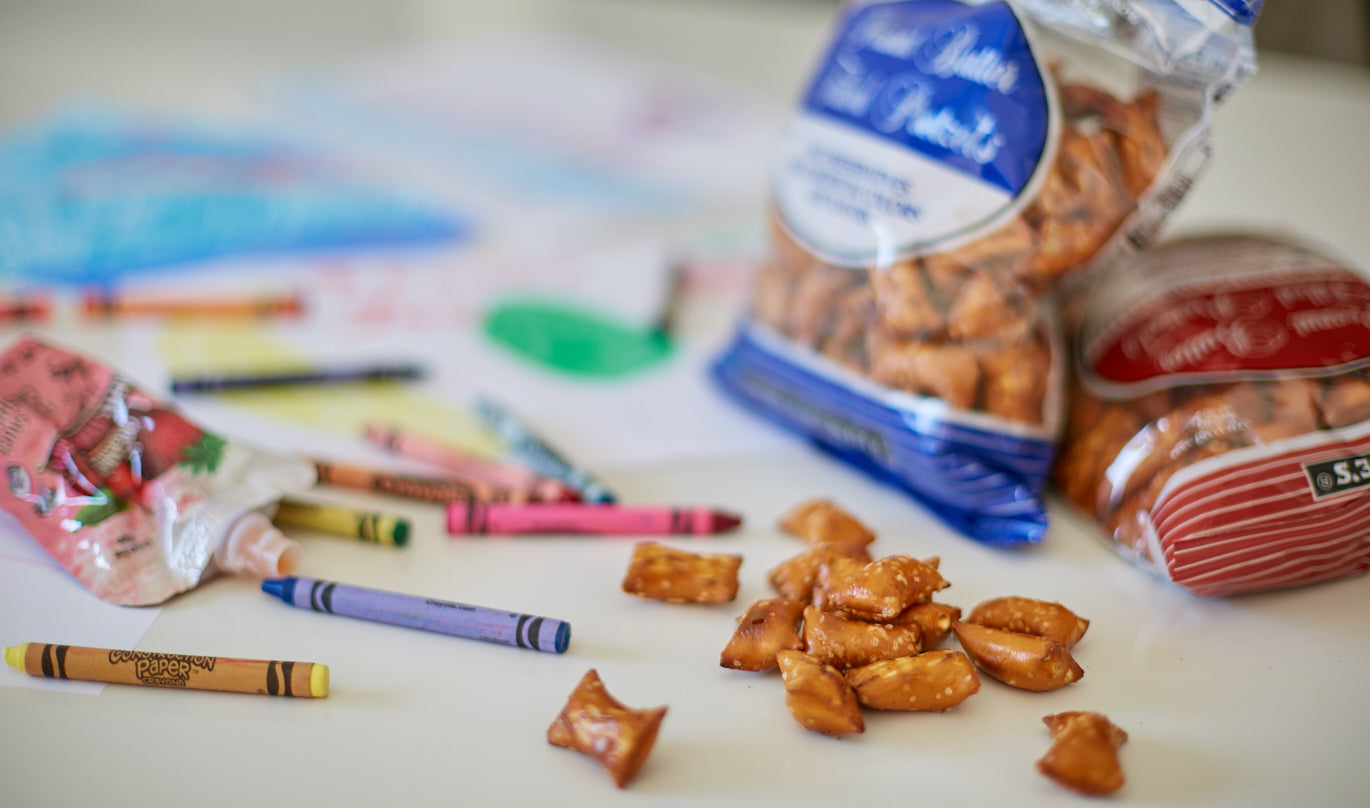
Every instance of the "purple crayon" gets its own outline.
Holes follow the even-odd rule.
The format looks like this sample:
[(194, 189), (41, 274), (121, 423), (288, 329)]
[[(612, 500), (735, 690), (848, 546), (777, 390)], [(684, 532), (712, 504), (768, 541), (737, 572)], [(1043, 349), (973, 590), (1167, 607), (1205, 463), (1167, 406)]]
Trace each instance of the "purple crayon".
[(345, 616), (553, 653), (564, 653), (569, 645), (570, 625), (564, 621), (531, 615), (497, 610), (420, 596), (385, 591), (305, 577), (288, 577), (263, 580), (261, 590), (293, 606)]

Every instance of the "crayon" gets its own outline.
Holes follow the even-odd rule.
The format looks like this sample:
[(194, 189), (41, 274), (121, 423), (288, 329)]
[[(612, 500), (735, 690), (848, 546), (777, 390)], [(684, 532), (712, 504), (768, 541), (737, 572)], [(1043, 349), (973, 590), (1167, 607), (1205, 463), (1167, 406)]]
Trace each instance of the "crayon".
[(51, 303), (46, 297), (32, 294), (6, 293), (0, 293), (0, 323), (26, 321), (39, 321), (47, 319), (51, 311)]
[(617, 500), (615, 495), (584, 469), (572, 464), (508, 410), (485, 397), (478, 397), (475, 402), (475, 412), (486, 426), (493, 431), (514, 457), (539, 473), (563, 481), (579, 494), (583, 501), (593, 503), (611, 503)]
[(323, 484), (374, 492), (423, 502), (444, 504), (453, 502), (476, 501), (522, 501), (518, 493), (483, 483), (454, 479), (415, 476), (344, 463), (316, 459), (312, 461), (315, 467), (318, 481)]
[(292, 606), (370, 621), (401, 626), (551, 653), (563, 653), (569, 645), (571, 626), (564, 621), (514, 612), (502, 611), (415, 595), (380, 590), (305, 577), (291, 577), (263, 580), (261, 590)]
[(164, 295), (137, 295), (125, 294), (117, 297), (109, 292), (87, 294), (83, 302), (83, 311), (89, 317), (157, 316), (176, 317), (202, 317), (255, 318), (297, 316), (303, 312), (303, 302), (298, 294), (280, 294), (226, 295), (198, 298), (175, 298)]
[(423, 369), (415, 364), (380, 365), (321, 367), (279, 371), (266, 371), (237, 375), (225, 374), (176, 378), (171, 382), (171, 391), (178, 394), (291, 385), (307, 385), (419, 379), (423, 376)]
[(396, 515), (373, 511), (360, 510), (332, 504), (285, 499), (280, 502), (272, 518), (277, 524), (311, 529), (356, 538), (374, 543), (401, 546), (406, 545), (411, 526), (409, 520)]
[(741, 516), (705, 507), (690, 507), (595, 505), (583, 503), (513, 505), (493, 503), (450, 503), (447, 507), (448, 532), (454, 535), (501, 534), (678, 535), (704, 535), (731, 531), (741, 524)]
[(367, 440), (400, 456), (422, 461), (442, 468), (447, 475), (472, 482), (478, 482), (520, 493), (523, 500), (555, 502), (579, 500), (579, 495), (562, 481), (540, 475), (528, 469), (475, 458), (447, 445), (401, 429), (373, 424), (367, 424), (364, 433)]
[(324, 697), (328, 694), (329, 674), (328, 666), (315, 663), (187, 655), (170, 653), (116, 650), (57, 644), (25, 643), (5, 648), (5, 659), (8, 664), (33, 676), (110, 683), (294, 697)]

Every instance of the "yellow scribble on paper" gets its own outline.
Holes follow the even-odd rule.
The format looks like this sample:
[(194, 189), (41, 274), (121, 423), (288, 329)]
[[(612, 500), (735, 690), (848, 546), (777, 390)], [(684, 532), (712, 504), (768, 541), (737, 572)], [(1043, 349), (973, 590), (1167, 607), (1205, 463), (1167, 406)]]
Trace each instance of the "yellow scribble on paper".
[[(300, 385), (218, 391), (214, 394), (218, 400), (243, 410), (305, 425), (311, 429), (358, 440), (366, 423), (381, 423), (404, 428), (488, 458), (500, 453), (500, 441), (471, 414), (436, 397), (414, 390), (411, 383), (400, 381), (376, 381), (363, 383)], [(253, 324), (221, 324), (208, 326), (168, 323), (159, 333), (157, 349), (174, 376), (213, 373), (269, 372), (309, 366), (310, 359), (277, 338), (269, 331)]]

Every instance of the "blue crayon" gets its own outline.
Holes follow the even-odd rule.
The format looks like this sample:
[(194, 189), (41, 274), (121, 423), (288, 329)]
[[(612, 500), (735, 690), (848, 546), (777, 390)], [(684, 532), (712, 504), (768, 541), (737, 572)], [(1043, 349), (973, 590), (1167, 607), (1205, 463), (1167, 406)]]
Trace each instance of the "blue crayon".
[(571, 630), (569, 623), (555, 619), (492, 609), (420, 596), (379, 590), (305, 577), (288, 577), (263, 580), (261, 589), (291, 605), (339, 615), (553, 653), (563, 653), (568, 649)]
[(546, 442), (507, 410), (487, 398), (478, 397), (475, 402), (475, 413), (497, 436), (518, 461), (541, 474), (562, 481), (575, 490), (585, 503), (613, 503), (617, 499), (606, 487), (584, 470), (572, 464), (549, 446)]

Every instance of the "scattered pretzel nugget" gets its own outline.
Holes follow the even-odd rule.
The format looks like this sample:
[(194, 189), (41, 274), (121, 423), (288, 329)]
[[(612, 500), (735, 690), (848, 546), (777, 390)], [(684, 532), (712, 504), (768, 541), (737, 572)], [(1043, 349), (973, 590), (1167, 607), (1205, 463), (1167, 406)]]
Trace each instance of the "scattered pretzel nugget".
[(802, 650), (804, 645), (799, 636), (797, 627), (804, 608), (804, 602), (782, 597), (756, 600), (739, 619), (738, 625), (720, 657), (720, 666), (727, 668), (751, 671), (769, 670), (779, 666), (775, 655), (782, 650)]
[(1072, 711), (1045, 716), (1043, 720), (1052, 734), (1052, 745), (1035, 766), (1040, 772), (1064, 786), (1086, 795), (1104, 795), (1118, 790), (1124, 783), (1124, 776), (1117, 752), (1118, 748), (1127, 740), (1127, 733), (1098, 712)]
[(644, 598), (672, 602), (719, 603), (733, 601), (739, 588), (738, 573), (742, 560), (741, 555), (692, 553), (674, 549), (656, 542), (641, 542), (636, 545), (622, 585), (623, 591)]
[(840, 672), (832, 666), (800, 651), (784, 650), (777, 654), (788, 710), (800, 725), (806, 729), (830, 735), (864, 732), (864, 722), (856, 694)]
[(898, 625), (868, 622), (846, 618), (810, 605), (805, 608), (803, 637), (807, 653), (838, 668), (858, 667), (880, 660), (915, 655), (921, 651), (922, 634), (917, 624)]
[(810, 547), (773, 568), (768, 575), (768, 579), (777, 592), (785, 597), (807, 602), (811, 598), (822, 564), (836, 558), (850, 558), (865, 564), (871, 561), (866, 542), (859, 540), (844, 540), (824, 543)]
[(875, 534), (852, 515), (828, 500), (816, 499), (800, 503), (782, 517), (779, 523), (782, 529), (814, 545), (837, 541), (859, 541), (864, 544), (870, 544), (875, 538)]
[(1040, 636), (1056, 640), (1069, 650), (1083, 637), (1089, 625), (1089, 621), (1078, 616), (1069, 609), (1058, 603), (1013, 596), (987, 600), (976, 606), (966, 618), (966, 622), (1003, 630)]
[(960, 704), (980, 689), (980, 681), (974, 665), (963, 652), (950, 650), (934, 650), (914, 656), (883, 660), (845, 671), (847, 681), (853, 688), (861, 704), (882, 710), (943, 711)]
[(950, 585), (937, 569), (911, 556), (905, 555), (893, 555), (871, 562), (860, 569), (844, 575), (837, 585), (828, 589), (826, 602), (829, 607), (850, 613), (867, 620), (883, 621), (893, 619), (910, 606), (930, 599), (932, 594)]
[(960, 621), (953, 624), (953, 630), (966, 654), (985, 672), (1008, 685), (1022, 689), (1039, 692), (1053, 690), (1083, 678), (1084, 671), (1061, 643), (1048, 638), (996, 629)]
[(653, 748), (661, 723), (668, 709), (664, 706), (639, 710), (626, 707), (608, 693), (596, 670), (592, 668), (582, 678), (559, 715), (548, 729), (547, 736), (551, 744), (572, 749), (595, 758), (607, 771), (619, 788), (623, 788), (639, 769)]

